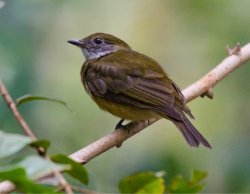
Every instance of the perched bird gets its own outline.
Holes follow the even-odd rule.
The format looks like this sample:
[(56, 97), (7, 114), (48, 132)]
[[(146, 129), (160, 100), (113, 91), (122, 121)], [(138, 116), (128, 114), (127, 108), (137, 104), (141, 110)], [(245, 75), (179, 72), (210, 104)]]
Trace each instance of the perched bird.
[(132, 50), (129, 45), (122, 40), (112, 35), (101, 33), (96, 33), (79, 40), (69, 40), (68, 43), (78, 46), (82, 51), (86, 59), (81, 69), (81, 78), (86, 91), (101, 109), (121, 118), (121, 121), (117, 124), (117, 128), (122, 127), (122, 123), (125, 119), (133, 121), (148, 120), (152, 118), (160, 119), (165, 118), (173, 122), (181, 132), (187, 142), (191, 146), (198, 147), (200, 143), (207, 147), (212, 148), (208, 142), (196, 129), (188, 119), (185, 114), (189, 115), (192, 118), (194, 118), (190, 110), (185, 103), (185, 99), (179, 88), (167, 75), (159, 64), (151, 58), (145, 55)]

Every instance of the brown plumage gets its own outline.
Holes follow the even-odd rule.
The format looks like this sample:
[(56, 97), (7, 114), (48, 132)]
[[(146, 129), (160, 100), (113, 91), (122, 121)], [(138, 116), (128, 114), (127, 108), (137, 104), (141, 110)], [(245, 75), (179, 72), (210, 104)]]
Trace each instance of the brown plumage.
[(72, 44), (79, 46), (82, 50), (87, 60), (83, 65), (81, 71), (81, 78), (85, 88), (88, 93), (101, 109), (121, 118), (134, 121), (145, 120), (153, 118), (165, 118), (172, 121), (178, 128), (186, 140), (189, 145), (198, 147), (200, 143), (207, 147), (212, 148), (207, 140), (199, 133), (186, 116), (185, 113), (193, 118), (190, 109), (186, 106), (184, 98), (179, 88), (167, 75), (158, 63), (154, 60), (144, 55), (132, 50), (125, 42), (111, 35), (101, 33), (97, 33), (78, 41), (74, 40), (68, 41)]

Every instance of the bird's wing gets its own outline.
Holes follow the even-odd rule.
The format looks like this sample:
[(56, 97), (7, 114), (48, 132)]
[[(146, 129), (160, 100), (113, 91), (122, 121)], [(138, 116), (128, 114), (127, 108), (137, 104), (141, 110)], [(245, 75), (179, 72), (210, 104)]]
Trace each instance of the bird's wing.
[(175, 102), (176, 101), (174, 92), (177, 92), (171, 80), (167, 78), (164, 72), (161, 73), (150, 70), (141, 69), (136, 66), (132, 68), (128, 69), (115, 63), (109, 62), (110, 63), (102, 62), (97, 62), (90, 65), (85, 75), (86, 83), (87, 84), (91, 94), (97, 96), (106, 98), (108, 100), (116, 102), (125, 104), (139, 108), (143, 108), (155, 111), (168, 117), (178, 121), (182, 119), (182, 113), (180, 109), (176, 107)]

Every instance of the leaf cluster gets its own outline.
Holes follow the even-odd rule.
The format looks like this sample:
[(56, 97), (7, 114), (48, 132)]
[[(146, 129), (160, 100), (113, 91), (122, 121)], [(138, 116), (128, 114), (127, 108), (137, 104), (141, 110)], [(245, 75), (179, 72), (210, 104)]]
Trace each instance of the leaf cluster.
[[(30, 193), (41, 192), (52, 193), (56, 192), (58, 185), (49, 184), (45, 184), (39, 183), (39, 178), (47, 175), (52, 174), (56, 171), (62, 171), (66, 173), (70, 176), (84, 184), (88, 184), (88, 174), (85, 167), (74, 161), (67, 156), (63, 154), (55, 154), (48, 157), (49, 159), (36, 155), (30, 155), (21, 159), (17, 162), (14, 162), (10, 164), (6, 164), (0, 167), (0, 181), (8, 180), (12, 182), (16, 185), (16, 189), (21, 192)], [(0, 131), (0, 160), (11, 156), (15, 158), (15, 155), (19, 152), (24, 148), (28, 146), (32, 148), (36, 148), (41, 147), (45, 150), (49, 149), (50, 143), (48, 140), (43, 140), (33, 141), (28, 137), (23, 135), (15, 134), (11, 134)]]
[(136, 173), (126, 177), (121, 180), (119, 185), (119, 189), (121, 193), (134, 193), (138, 194), (145, 193), (197, 193), (201, 191), (204, 187), (203, 180), (206, 178), (207, 174), (206, 172), (199, 170), (194, 170), (192, 175), (190, 179), (185, 179), (181, 176), (177, 176), (172, 180), (165, 181), (163, 177), (164, 173), (160, 172), (142, 172)]

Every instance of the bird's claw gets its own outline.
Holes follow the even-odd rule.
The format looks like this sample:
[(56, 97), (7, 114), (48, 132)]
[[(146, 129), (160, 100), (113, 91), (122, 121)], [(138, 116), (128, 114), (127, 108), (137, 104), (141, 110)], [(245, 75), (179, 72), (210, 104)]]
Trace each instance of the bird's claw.
[(121, 119), (116, 125), (115, 130), (120, 129), (118, 128), (122, 128), (126, 129), (126, 125), (121, 124), (123, 123), (125, 119)]

